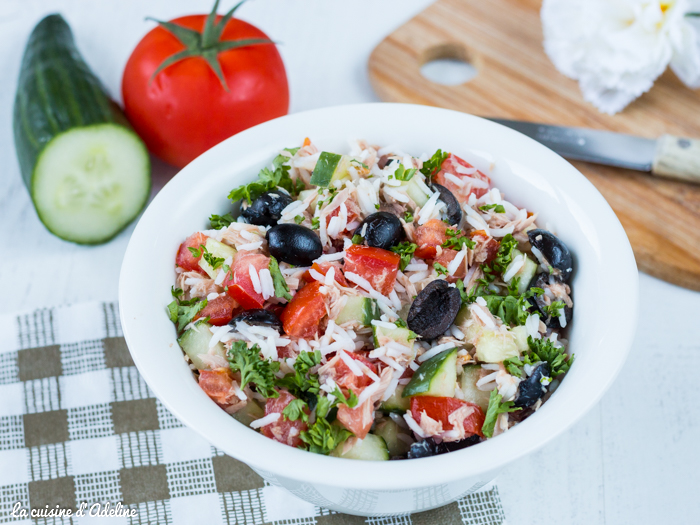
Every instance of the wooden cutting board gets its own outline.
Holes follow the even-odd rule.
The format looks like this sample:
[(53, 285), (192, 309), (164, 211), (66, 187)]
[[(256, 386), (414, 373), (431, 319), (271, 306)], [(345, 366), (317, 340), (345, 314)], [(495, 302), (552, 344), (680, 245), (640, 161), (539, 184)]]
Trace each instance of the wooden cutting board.
[[(562, 125), (580, 126), (622, 132), (654, 138), (666, 133), (700, 139), (700, 92), (687, 89), (670, 71), (663, 75), (650, 91), (615, 116), (604, 115), (584, 100), (576, 82), (559, 73), (544, 53), (542, 30), (539, 15), (541, 0), (439, 0), (434, 4), (388, 36), (372, 53), (369, 60), (370, 81), (378, 96), (385, 101), (414, 103), (444, 107), (482, 116), (510, 118)], [(659, 179), (638, 172), (578, 162), (573, 163), (598, 188), (611, 205), (628, 234), (640, 269), (663, 280), (700, 291), (700, 186)], [(458, 58), (470, 62), (478, 71), (477, 76), (466, 84), (455, 86), (436, 85), (420, 74), (421, 65), (437, 58)]]

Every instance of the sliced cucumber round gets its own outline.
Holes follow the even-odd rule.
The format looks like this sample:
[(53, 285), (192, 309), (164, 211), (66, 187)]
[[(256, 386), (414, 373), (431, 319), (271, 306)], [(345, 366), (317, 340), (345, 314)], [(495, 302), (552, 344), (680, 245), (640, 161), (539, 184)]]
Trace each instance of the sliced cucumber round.
[(147, 151), (140, 139), (130, 130), (118, 124), (107, 123), (73, 128), (54, 137), (39, 155), (31, 181), (32, 197), (40, 219), (51, 232), (63, 239), (83, 244), (102, 243), (112, 238), (134, 219), (144, 207), (150, 192), (150, 162)]

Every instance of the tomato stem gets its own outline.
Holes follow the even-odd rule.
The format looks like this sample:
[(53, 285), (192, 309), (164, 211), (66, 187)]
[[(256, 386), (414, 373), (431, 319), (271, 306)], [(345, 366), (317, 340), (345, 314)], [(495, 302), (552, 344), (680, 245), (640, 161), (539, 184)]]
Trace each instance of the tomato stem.
[(216, 23), (217, 12), (220, 0), (215, 0), (213, 8), (206, 19), (204, 28), (202, 32), (187, 28), (173, 22), (161, 21), (150, 17), (146, 18), (155, 22), (178, 39), (184, 45), (185, 49), (170, 56), (161, 63), (151, 76), (149, 83), (163, 70), (176, 63), (188, 58), (199, 57), (204, 59), (216, 75), (225, 91), (230, 91), (222, 72), (218, 57), (219, 53), (243, 47), (267, 44), (276, 44), (271, 39), (255, 38), (232, 40), (221, 40), (222, 33), (235, 12), (246, 1), (243, 0), (233, 7)]

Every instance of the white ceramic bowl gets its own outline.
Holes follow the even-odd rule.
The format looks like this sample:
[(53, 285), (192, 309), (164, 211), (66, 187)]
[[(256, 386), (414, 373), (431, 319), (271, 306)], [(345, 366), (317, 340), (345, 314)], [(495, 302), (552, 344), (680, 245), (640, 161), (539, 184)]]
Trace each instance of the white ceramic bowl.
[[(351, 514), (378, 516), (425, 510), (446, 504), (489, 483), (503, 466), (534, 451), (567, 429), (593, 407), (619, 373), (631, 345), (637, 319), (638, 273), (629, 242), (613, 211), (594, 187), (572, 165), (542, 145), (508, 128), (467, 114), (423, 106), (392, 104), (366, 104), (327, 108), (290, 115), (244, 131), (203, 154), (185, 168), (163, 188), (145, 212), (134, 231), (123, 262), (119, 291), (121, 317), (125, 338), (138, 369), (156, 396), (182, 421), (227, 454), (244, 462), (268, 480), (315, 504)], [(537, 413), (504, 434), (479, 445), (453, 453), (423, 459), (382, 462), (353, 461), (312, 454), (277, 443), (240, 424), (212, 402), (193, 379), (176, 342), (176, 333), (163, 308), (169, 303), (175, 253), (179, 244), (192, 232), (208, 228), (208, 215), (231, 210), (227, 195), (232, 188), (254, 179), (259, 169), (270, 162), (280, 148), (299, 145), (307, 135), (322, 149), (347, 152), (349, 139), (362, 138), (379, 145), (393, 144), (415, 155), (443, 148), (490, 172), (494, 182), (511, 202), (539, 213), (539, 225), (550, 225), (576, 256), (573, 281), (574, 313), (569, 339), (577, 360), (557, 391)], [(619, 308), (619, 299), (624, 297), (625, 307)]]

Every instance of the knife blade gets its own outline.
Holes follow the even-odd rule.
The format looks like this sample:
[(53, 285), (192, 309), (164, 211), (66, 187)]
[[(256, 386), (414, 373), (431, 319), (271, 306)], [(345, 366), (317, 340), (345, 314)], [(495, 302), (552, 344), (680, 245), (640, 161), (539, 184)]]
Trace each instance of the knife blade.
[(626, 134), (584, 128), (560, 126), (496, 118), (489, 118), (493, 121), (513, 129), (530, 137), (546, 146), (565, 158), (577, 160), (647, 172), (651, 172), (657, 148), (656, 140)]

